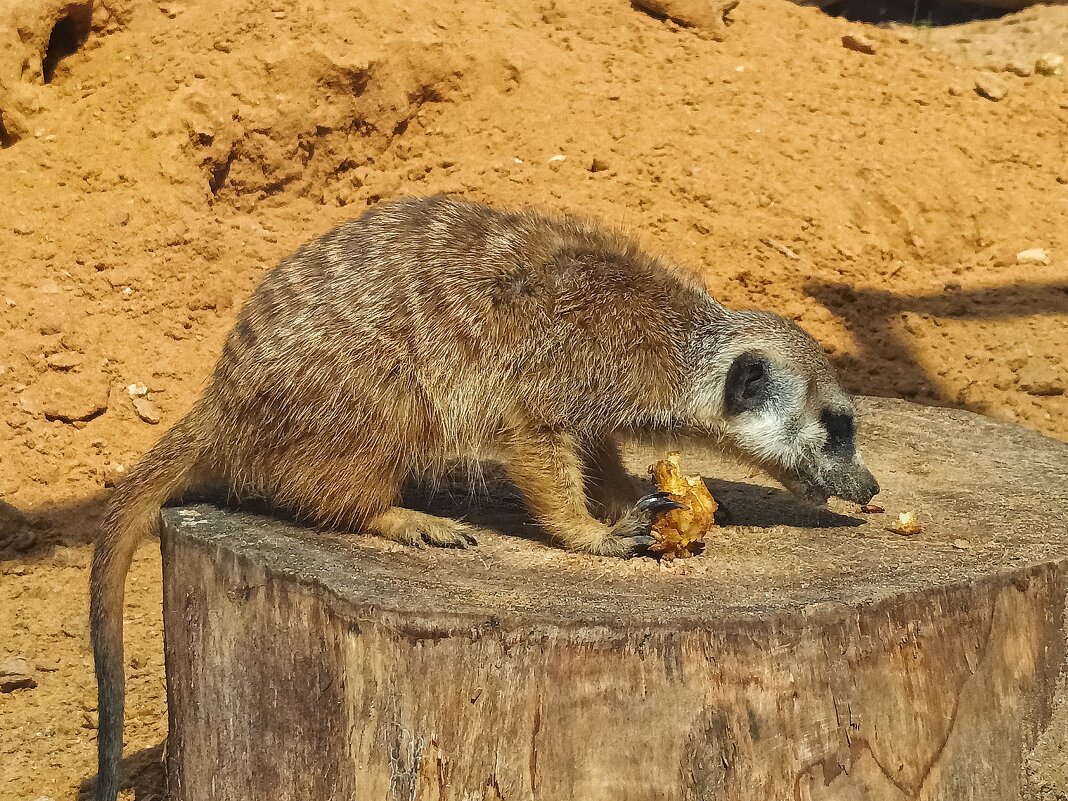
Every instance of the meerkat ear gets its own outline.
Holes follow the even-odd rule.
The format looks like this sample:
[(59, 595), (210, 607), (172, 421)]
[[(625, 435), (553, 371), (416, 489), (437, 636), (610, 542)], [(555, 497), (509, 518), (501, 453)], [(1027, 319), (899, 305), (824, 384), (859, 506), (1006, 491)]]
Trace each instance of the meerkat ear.
[(758, 354), (747, 351), (736, 358), (729, 369), (725, 385), (725, 408), (729, 416), (761, 407), (767, 398), (769, 390), (768, 362)]

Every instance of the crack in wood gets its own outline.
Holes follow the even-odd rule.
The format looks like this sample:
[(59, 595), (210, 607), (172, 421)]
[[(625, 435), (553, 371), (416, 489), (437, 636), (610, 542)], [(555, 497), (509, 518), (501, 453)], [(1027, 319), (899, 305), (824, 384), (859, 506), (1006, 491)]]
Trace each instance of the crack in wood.
[(536, 791), (537, 757), (537, 739), (540, 732), (542, 719), (542, 713), (541, 704), (539, 698), (539, 704), (534, 713), (531, 741), (530, 766), (530, 785), (532, 794)]
[(961, 699), (967, 687), (989, 656), (994, 632), (995, 619), (998, 603), (1003, 595), (1001, 591), (989, 603), (987, 612), (989, 621), (982, 644), (979, 649), (980, 657), (971, 673), (963, 679), (954, 696), (954, 701), (948, 724), (941, 742), (935, 750), (926, 767), (915, 786), (914, 796), (918, 798), (920, 792), (934, 768), (943, 755), (954, 731), (959, 714)]
[(855, 738), (855, 748), (866, 750), (881, 773), (889, 782), (911, 801), (918, 801), (919, 797), (919, 789), (914, 790), (900, 780), (895, 778), (883, 764), (876, 755), (872, 748), (870, 741), (862, 737)]
[[(846, 701), (848, 721), (845, 731), (845, 737), (850, 753), (850, 765), (854, 764), (862, 752), (866, 751), (882, 775), (910, 801), (918, 801), (922, 789), (941, 758), (955, 730), (960, 710), (961, 699), (969, 684), (989, 657), (994, 636), (997, 605), (1002, 597), (1000, 593), (989, 602), (985, 617), (987, 624), (978, 650), (979, 658), (974, 669), (964, 677), (954, 692), (952, 706), (943, 736), (936, 746), (923, 771), (915, 782), (906, 782), (894, 776), (877, 755), (870, 740), (864, 737), (853, 737), (849, 731), (852, 727), (852, 709)], [(839, 761), (842, 770), (828, 772), (827, 766), (831, 758), (825, 756), (804, 765), (794, 778), (794, 801), (801, 801), (801, 780), (815, 768), (820, 767), (823, 771), (825, 784), (829, 786), (842, 772), (849, 776), (850, 770)], [(838, 697), (832, 696), (837, 727), (842, 728), (842, 721)]]
[(445, 789), (448, 783), (448, 775), (447, 760), (440, 753), (437, 758), (438, 768), (437, 774), (438, 778), (438, 791), (439, 801), (446, 801)]

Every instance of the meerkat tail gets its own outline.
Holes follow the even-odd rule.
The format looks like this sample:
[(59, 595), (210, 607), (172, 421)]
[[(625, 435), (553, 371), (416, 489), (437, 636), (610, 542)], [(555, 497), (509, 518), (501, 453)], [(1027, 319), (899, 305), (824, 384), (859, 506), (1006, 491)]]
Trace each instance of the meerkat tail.
[(191, 486), (194, 473), (202, 452), (195, 413), (191, 413), (166, 433), (117, 488), (110, 502), (93, 555), (90, 577), (90, 627), (98, 686), (98, 774), (94, 801), (115, 801), (119, 788), (119, 770), (122, 757), (124, 702), (123, 611), (125, 582), (137, 544), (157, 529), (160, 509), (170, 499)]

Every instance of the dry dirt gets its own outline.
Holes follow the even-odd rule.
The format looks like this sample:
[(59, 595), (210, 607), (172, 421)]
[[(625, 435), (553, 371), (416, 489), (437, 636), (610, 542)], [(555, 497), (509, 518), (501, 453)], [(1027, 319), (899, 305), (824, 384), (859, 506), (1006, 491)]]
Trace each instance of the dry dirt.
[[(448, 191), (502, 205), (525, 203), (581, 211), (636, 230), (648, 246), (692, 266), (725, 303), (766, 306), (794, 317), (825, 342), (852, 390), (970, 408), (1068, 439), (1068, 76), (1024, 74), (1045, 51), (1068, 55), (1068, 7), (1044, 7), (958, 28), (873, 28), (774, 0), (742, 0), (724, 24), (688, 28), (639, 11), (626, 0), (454, 3), (443, 0), (139, 2), (128, 0), (3, 0), (0, 7), (0, 660), (20, 655), (35, 663), (37, 687), (0, 694), (0, 800), (72, 799), (95, 773), (95, 693), (86, 628), (85, 566), (107, 479), (135, 459), (187, 408), (208, 374), (236, 308), (267, 269), (301, 242), (387, 196)], [(129, 583), (127, 769), (142, 800), (159, 794), (158, 747), (165, 734), (158, 545), (143, 545)], [(145, 423), (125, 389), (144, 384), (161, 422)], [(874, 55), (842, 47), (846, 32), (868, 37)], [(978, 79), (1006, 96), (994, 102), (975, 92)], [(1037, 248), (1037, 262), (1016, 257)]]

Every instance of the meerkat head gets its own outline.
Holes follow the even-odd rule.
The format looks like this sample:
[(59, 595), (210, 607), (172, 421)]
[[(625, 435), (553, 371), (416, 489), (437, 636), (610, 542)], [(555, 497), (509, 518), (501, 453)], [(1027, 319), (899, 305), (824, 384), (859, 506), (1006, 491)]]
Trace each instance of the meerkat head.
[(842, 388), (821, 346), (797, 325), (777, 315), (756, 311), (728, 312), (720, 307), (722, 313), (714, 320), (697, 328), (689, 349), (693, 379), (688, 396), (689, 415), (699, 427), (715, 432), (729, 451), (764, 470), (790, 490), (808, 501), (822, 505), (832, 496), (863, 504), (879, 492), (878, 482), (864, 464), (856, 445), (855, 409), (850, 397)]

